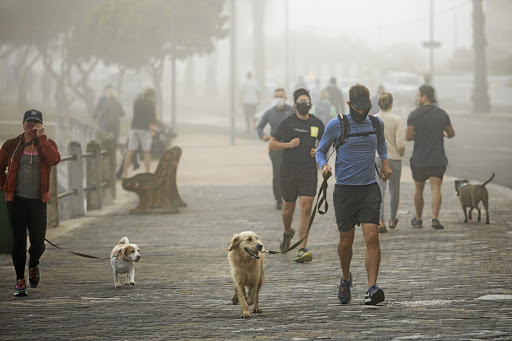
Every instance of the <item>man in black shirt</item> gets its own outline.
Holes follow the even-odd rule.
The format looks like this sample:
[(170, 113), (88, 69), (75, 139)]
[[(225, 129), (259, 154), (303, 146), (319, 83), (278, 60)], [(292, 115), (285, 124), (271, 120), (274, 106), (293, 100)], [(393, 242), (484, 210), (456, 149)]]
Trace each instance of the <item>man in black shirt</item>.
[(331, 103), (335, 108), (338, 115), (343, 113), (343, 109), (345, 104), (344, 99), (342, 92), (337, 86), (337, 81), (335, 77), (331, 77), (329, 84), (326, 88), (325, 90), (327, 91), (329, 95), (329, 99)]
[(135, 150), (136, 150), (141, 146), (144, 153), (144, 163), (146, 173), (150, 172), (150, 168), (151, 156), (150, 152), (151, 146), (151, 130), (152, 126), (156, 120), (156, 108), (154, 103), (157, 95), (153, 89), (148, 89), (135, 100), (133, 108), (133, 115), (129, 137), (127, 152), (124, 161), (122, 178), (126, 178), (127, 174), (127, 170), (133, 154)]
[(417, 99), (419, 107), (410, 113), (407, 121), (406, 136), (406, 141), (414, 141), (414, 147), (412, 156), (410, 160), (412, 175), (415, 182), (414, 205), (415, 203), (416, 216), (411, 220), (411, 225), (416, 228), (422, 228), (422, 212), (424, 203), (423, 192), (426, 180), (430, 181), (432, 193), (432, 228), (437, 229), (444, 229), (443, 225), (439, 221), (438, 216), (442, 202), (441, 189), (442, 180), (448, 163), (444, 148), (444, 137), (451, 138), (455, 136), (455, 132), (451, 124), (450, 118), (446, 112), (435, 105), (436, 100), (433, 86), (427, 85), (422, 85), (417, 92)]
[[(266, 142), (270, 141), (272, 135), (278, 125), (286, 116), (295, 114), (295, 111), (292, 106), (286, 104), (286, 96), (284, 88), (279, 88), (274, 91), (274, 96), (275, 106), (265, 112), (257, 126), (256, 129), (258, 135), (262, 140)], [(282, 207), (282, 202), (279, 178), (279, 171), (281, 166), (283, 154), (282, 150), (277, 151), (269, 150), (269, 155), (272, 163), (273, 173), (273, 191), (276, 203), (275, 209), (280, 210)], [(264, 128), (268, 123), (270, 126), (270, 135), (264, 134)]]
[[(324, 126), (321, 120), (309, 113), (312, 106), (309, 92), (302, 88), (294, 91), (294, 99), (295, 115), (288, 116), (281, 121), (272, 134), (269, 145), (269, 150), (284, 150), (280, 174), (281, 193), (284, 203), (282, 217), (285, 232), (280, 247), (282, 251), (288, 249), (291, 240), (295, 232), (291, 227), (297, 198), (300, 196), (299, 202), (300, 206), (299, 237), (302, 239), (306, 234), (317, 187), (317, 170), (315, 157), (317, 141), (321, 140), (324, 130)], [(307, 238), (301, 243), (299, 251), (294, 261), (302, 263), (312, 261), (312, 254), (306, 248)]]

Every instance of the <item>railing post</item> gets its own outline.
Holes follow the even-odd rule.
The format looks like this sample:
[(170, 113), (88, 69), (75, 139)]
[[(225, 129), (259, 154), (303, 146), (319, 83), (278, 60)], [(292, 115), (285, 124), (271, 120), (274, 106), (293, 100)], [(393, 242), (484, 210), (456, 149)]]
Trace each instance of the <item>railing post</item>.
[(76, 140), (68, 143), (68, 155), (74, 155), (73, 159), (68, 161), (68, 191), (74, 191), (76, 194), (70, 196), (69, 202), (70, 204), (70, 218), (84, 216), (83, 183), (83, 169), (82, 152), (80, 144)]
[(116, 148), (114, 140), (108, 138), (101, 141), (101, 149), (105, 152), (101, 154), (102, 172), (102, 181), (107, 182), (107, 186), (103, 190), (103, 199), (105, 204), (112, 204), (116, 196)]
[(50, 177), (50, 187), (49, 189), (50, 199), (47, 204), (47, 223), (49, 227), (55, 227), (59, 226), (59, 220), (58, 199), (58, 195), (57, 172), (57, 166), (53, 166), (51, 170)]
[(86, 178), (87, 196), (86, 194), (87, 202), (87, 210), (100, 209), (102, 208), (102, 202), (101, 173), (102, 171), (100, 161), (100, 147), (98, 143), (94, 140), (90, 142), (86, 146), (87, 153), (91, 153), (92, 156), (86, 158)]

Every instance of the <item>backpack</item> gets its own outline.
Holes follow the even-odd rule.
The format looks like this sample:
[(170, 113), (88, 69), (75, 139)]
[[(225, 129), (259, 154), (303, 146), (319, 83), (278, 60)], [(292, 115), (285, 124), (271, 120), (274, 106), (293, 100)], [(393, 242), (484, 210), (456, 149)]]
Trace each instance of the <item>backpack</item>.
[(372, 134), (376, 134), (378, 139), (380, 138), (381, 128), (379, 120), (377, 117), (369, 115), (374, 131), (370, 132), (358, 133), (350, 134), (350, 126), (348, 120), (348, 116), (340, 114), (338, 116), (342, 129), (342, 133), (338, 139), (333, 144), (333, 146), (337, 152), (339, 147), (346, 143), (349, 137), (365, 136), (368, 137)]

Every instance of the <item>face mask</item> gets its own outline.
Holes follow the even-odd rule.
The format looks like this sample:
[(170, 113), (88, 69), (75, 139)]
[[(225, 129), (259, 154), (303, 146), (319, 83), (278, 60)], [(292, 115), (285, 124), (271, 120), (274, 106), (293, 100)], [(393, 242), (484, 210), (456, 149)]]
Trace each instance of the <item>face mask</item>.
[(285, 106), (285, 102), (284, 98), (274, 98), (275, 104), (276, 107), (281, 108)]
[(305, 116), (309, 113), (311, 106), (311, 104), (309, 103), (297, 103), (296, 108), (300, 115)]
[(366, 110), (364, 114), (362, 115), (351, 106), (350, 107), (350, 112), (352, 119), (354, 119), (357, 123), (361, 123), (366, 120), (367, 117), (369, 113), (370, 109)]
[(23, 125), (25, 133), (29, 134), (28, 135), (34, 136), (37, 134), (33, 131), (34, 127), (34, 124), (25, 124)]

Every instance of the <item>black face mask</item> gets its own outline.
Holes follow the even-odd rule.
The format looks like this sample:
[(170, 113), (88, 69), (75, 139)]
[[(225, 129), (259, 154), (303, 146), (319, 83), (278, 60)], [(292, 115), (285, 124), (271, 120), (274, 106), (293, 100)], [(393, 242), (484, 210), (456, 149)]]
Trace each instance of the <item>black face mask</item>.
[(357, 123), (361, 123), (365, 121), (370, 111), (370, 109), (366, 110), (364, 114), (362, 115), (351, 106), (350, 107), (350, 112), (352, 119), (354, 119)]
[(309, 103), (297, 103), (296, 105), (297, 111), (298, 111), (300, 115), (305, 116), (309, 113), (311, 106), (311, 104)]

